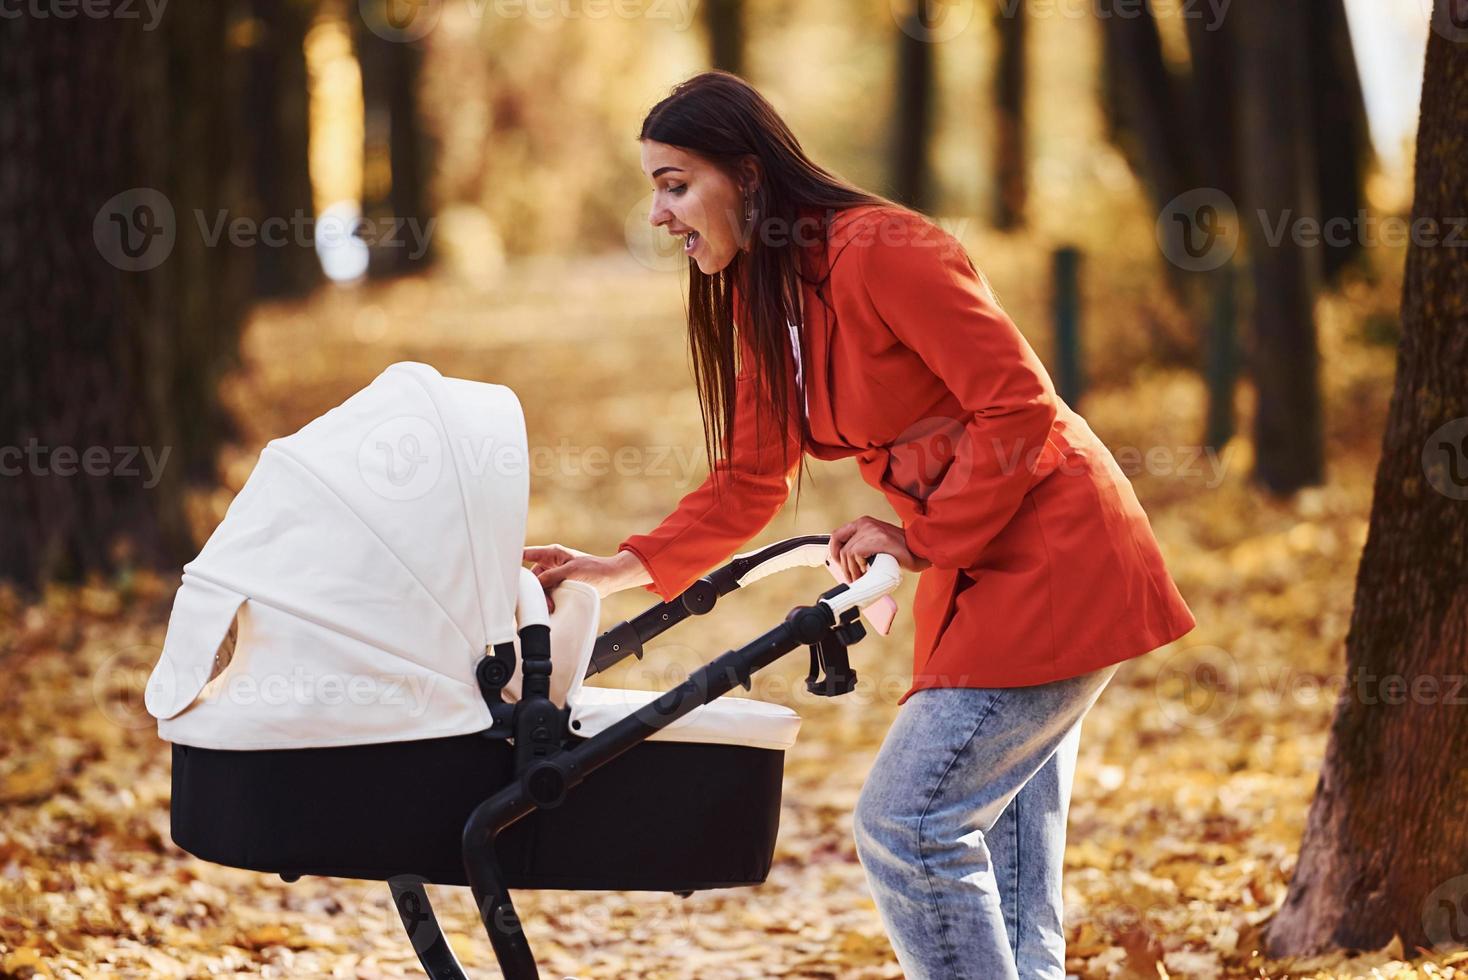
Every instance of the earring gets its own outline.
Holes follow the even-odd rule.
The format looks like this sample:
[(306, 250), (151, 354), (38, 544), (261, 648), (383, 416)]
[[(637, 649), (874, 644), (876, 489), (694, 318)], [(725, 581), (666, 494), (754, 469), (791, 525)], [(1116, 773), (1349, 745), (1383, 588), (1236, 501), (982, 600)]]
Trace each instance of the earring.
[(752, 203), (747, 191), (744, 196), (745, 212), (745, 222), (751, 222), (753, 215)]

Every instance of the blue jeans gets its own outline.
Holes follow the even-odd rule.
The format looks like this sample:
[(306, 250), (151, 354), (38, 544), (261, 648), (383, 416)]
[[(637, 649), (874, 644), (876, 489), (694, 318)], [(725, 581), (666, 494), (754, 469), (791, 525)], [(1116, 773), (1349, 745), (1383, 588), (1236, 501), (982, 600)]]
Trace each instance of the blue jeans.
[(857, 852), (893, 948), (908, 980), (1007, 980), (1066, 977), (1061, 884), (1067, 817), (1082, 719), (1118, 668), (1112, 665), (1082, 676), (1030, 687), (925, 689), (914, 693), (899, 710), (863, 788), (853, 817)]

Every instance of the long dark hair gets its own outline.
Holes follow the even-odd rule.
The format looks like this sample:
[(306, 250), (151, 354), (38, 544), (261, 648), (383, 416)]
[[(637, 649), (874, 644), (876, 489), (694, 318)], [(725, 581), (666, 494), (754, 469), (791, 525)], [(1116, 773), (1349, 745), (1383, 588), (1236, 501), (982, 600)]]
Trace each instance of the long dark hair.
[(682, 81), (647, 113), (638, 139), (650, 139), (699, 154), (737, 179), (737, 166), (748, 156), (758, 161), (761, 177), (751, 199), (753, 214), (749, 251), (738, 251), (730, 264), (713, 276), (702, 273), (693, 259), (689, 260), (688, 326), (692, 366), (703, 418), (704, 438), (712, 473), (718, 474), (717, 459), (729, 459), (734, 441), (736, 373), (752, 366), (737, 364), (732, 287), (737, 284), (744, 310), (738, 329), (754, 354), (754, 375), (761, 380), (760, 395), (779, 427), (776, 432), (787, 432), (792, 411), (798, 414), (802, 451), (811, 436), (802, 410), (805, 392), (795, 385), (788, 320), (799, 320), (802, 276), (798, 261), (798, 241), (809, 240), (812, 230), (795, 226), (800, 208), (816, 209), (821, 215), (823, 238), (836, 211), (863, 205), (899, 205), (838, 178), (810, 160), (785, 122), (756, 89), (733, 73), (712, 69)]

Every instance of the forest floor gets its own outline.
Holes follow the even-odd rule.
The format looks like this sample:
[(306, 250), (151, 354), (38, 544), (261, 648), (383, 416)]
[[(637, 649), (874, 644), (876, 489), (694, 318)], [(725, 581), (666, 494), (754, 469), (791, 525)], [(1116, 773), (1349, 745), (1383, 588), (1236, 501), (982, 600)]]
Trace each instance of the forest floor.
[[(1259, 956), (1259, 929), (1284, 899), (1341, 678), (1356, 566), (1367, 528), (1376, 453), (1391, 387), (1393, 348), (1361, 338), (1359, 312), (1344, 298), (1321, 308), (1330, 469), (1327, 484), (1278, 502), (1249, 484), (1249, 440), (1201, 447), (1204, 395), (1195, 371), (1107, 367), (1079, 407), (1131, 476), (1199, 626), (1181, 641), (1125, 664), (1086, 721), (1069, 827), (1065, 887), (1070, 968), (1079, 978), (1464, 976), (1468, 953), (1423, 957), (1398, 945), (1360, 956), (1277, 963)], [(295, 883), (196, 861), (169, 840), (169, 753), (140, 704), (143, 683), (160, 647), (176, 577), (144, 574), (48, 591), (41, 600), (0, 599), (0, 977), (128, 977), (278, 976), (378, 978), (421, 975), (381, 884), (310, 878)], [(510, 384), (524, 402), (535, 463), (529, 538), (606, 553), (626, 534), (651, 527), (703, 476), (698, 415), (686, 365), (677, 280), (610, 257), (575, 264), (523, 263), (492, 291), (424, 279), (321, 293), (304, 303), (261, 308), (245, 333), (243, 364), (224, 391), (241, 433), (222, 459), (222, 487), (195, 500), (200, 534), (207, 534), (247, 475), (261, 446), (336, 404), (395, 360), (425, 360), (449, 375)], [(910, 616), (888, 638), (872, 637), (852, 652), (864, 684), (850, 696), (826, 701), (803, 691), (804, 657), (791, 657), (759, 676), (753, 695), (797, 707), (805, 722), (787, 761), (781, 830), (774, 869), (764, 886), (692, 895), (523, 892), (516, 899), (546, 975), (589, 978), (900, 977), (851, 843), (851, 810), (912, 668)], [(763, 582), (606, 677), (606, 686), (668, 687), (691, 666), (765, 630), (829, 583), (811, 570)], [(851, 466), (816, 465), (801, 494), (759, 539), (824, 531), (864, 513), (889, 513)], [(492, 955), (461, 889), (438, 890), (453, 945), (472, 974), (494, 975)], [(1124, 342), (1135, 299), (1102, 296), (1094, 347), (1098, 364)], [(1043, 305), (1019, 287), (1010, 308), (1043, 353)], [(607, 623), (648, 604), (641, 592), (608, 600)], [(989, 270), (996, 283), (1029, 281), (1012, 270)], [(1250, 399), (1241, 385), (1239, 412), (1246, 432)], [(616, 467), (597, 453), (631, 448)], [(911, 581), (898, 598), (911, 609)]]

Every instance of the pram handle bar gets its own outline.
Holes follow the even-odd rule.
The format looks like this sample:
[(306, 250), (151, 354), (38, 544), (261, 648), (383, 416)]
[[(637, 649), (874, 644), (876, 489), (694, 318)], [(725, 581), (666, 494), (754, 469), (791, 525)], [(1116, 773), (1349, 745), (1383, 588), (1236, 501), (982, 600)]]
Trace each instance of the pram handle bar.
[[(476, 807), (465, 823), (462, 840), (464, 866), (479, 913), (505, 980), (533, 980), (540, 975), (494, 850), (498, 833), (535, 810), (555, 807), (590, 774), (682, 718), (740, 685), (750, 688), (752, 674), (802, 646), (823, 650), (833, 644), (843, 666), (845, 647), (863, 636), (853, 610), (894, 590), (900, 582), (900, 568), (890, 555), (875, 555), (861, 579), (826, 591), (814, 605), (795, 607), (782, 623), (740, 648), (730, 650), (691, 673), (684, 682), (594, 736), (571, 745), (564, 728), (523, 764), (517, 752), (515, 780)], [(736, 557), (679, 597), (681, 605), (666, 603), (619, 627), (631, 632), (640, 654), (641, 636), (654, 636), (686, 616), (709, 611), (717, 597), (779, 569), (819, 563), (829, 538), (809, 535)], [(421, 883), (402, 878), (391, 883), (394, 902), (428, 976), (434, 980), (468, 980), (447, 943)], [(535, 624), (522, 633), (523, 647), (538, 646), (548, 628)], [(548, 634), (536, 658), (548, 660)], [(542, 723), (546, 730), (556, 727), (548, 716)], [(854, 683), (855, 674), (844, 668), (841, 673)], [(516, 717), (517, 733), (526, 729)]]
[(895, 591), (901, 585), (901, 569), (894, 557), (886, 554), (876, 554), (869, 560), (866, 572), (858, 579), (843, 590), (822, 598), (821, 602), (831, 607), (838, 621), (846, 611), (863, 607)]
[[(462, 839), (465, 868), (484, 929), (488, 933), (505, 980), (532, 980), (540, 975), (495, 855), (495, 839), (503, 829), (538, 808), (557, 807), (567, 793), (591, 773), (698, 708), (729, 692), (736, 685), (748, 686), (752, 674), (802, 646), (818, 643), (842, 624), (832, 605), (819, 602), (795, 609), (784, 622), (738, 650), (730, 650), (691, 673), (685, 681), (593, 737), (532, 765), (509, 785), (479, 805), (467, 819)], [(436, 980), (459, 980), (441, 957), (431, 968), (427, 959), (422, 962)]]
[(829, 551), (829, 535), (810, 535), (787, 539), (765, 548), (735, 556), (729, 563), (712, 574), (710, 578), (723, 574), (733, 575), (738, 588), (745, 587), (772, 575), (797, 567), (820, 567), (826, 564)]
[[(642, 613), (609, 629), (598, 638), (585, 676), (589, 677), (608, 669), (632, 654), (641, 659), (645, 644), (691, 616), (705, 614), (712, 610), (720, 597), (772, 575), (797, 567), (820, 567), (827, 564), (830, 535), (804, 535), (790, 538), (734, 557), (726, 564), (704, 576), (672, 600), (654, 605)], [(867, 574), (849, 587), (854, 596), (835, 611), (839, 614), (852, 607), (863, 606), (895, 590), (900, 581), (900, 571), (891, 559), (891, 571), (877, 560), (888, 556), (875, 556)]]

